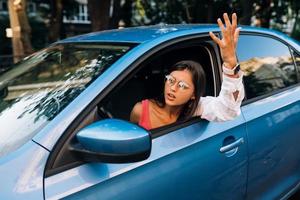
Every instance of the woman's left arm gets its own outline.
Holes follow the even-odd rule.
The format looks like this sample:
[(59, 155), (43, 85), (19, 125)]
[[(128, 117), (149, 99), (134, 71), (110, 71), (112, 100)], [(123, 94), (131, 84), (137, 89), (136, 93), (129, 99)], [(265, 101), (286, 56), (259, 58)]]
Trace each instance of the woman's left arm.
[(235, 78), (229, 77), (223, 74), (223, 80), (220, 93), (217, 97), (208, 96), (200, 98), (199, 104), (195, 113), (196, 116), (202, 116), (200, 117), (209, 121), (225, 121), (232, 120), (240, 114), (240, 108), (242, 101), (244, 98), (244, 87), (242, 77), (242, 72), (239, 72), (239, 77)]
[(197, 109), (195, 115), (200, 115), (201, 117), (210, 121), (225, 121), (233, 119), (240, 114), (240, 109), (241, 103), (244, 97), (244, 90), (242, 78), (244, 74), (237, 68), (236, 48), (238, 40), (240, 30), (237, 26), (237, 17), (235, 13), (232, 16), (232, 24), (226, 12), (223, 16), (225, 23), (225, 27), (220, 18), (217, 21), (219, 26), (222, 33), (222, 39), (219, 39), (216, 35), (211, 32), (210, 33), (211, 38), (217, 43), (220, 48), (221, 55), (223, 62), (223, 80), (220, 93), (217, 97), (202, 97), (200, 101)]

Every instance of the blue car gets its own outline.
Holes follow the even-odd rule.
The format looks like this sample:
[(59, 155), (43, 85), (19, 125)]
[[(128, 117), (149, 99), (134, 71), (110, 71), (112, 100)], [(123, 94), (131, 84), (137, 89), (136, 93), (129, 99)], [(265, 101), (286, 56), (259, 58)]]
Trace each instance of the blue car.
[(204, 96), (217, 96), (220, 90), (222, 76), (220, 51), (208, 34), (209, 30), (219, 35), (219, 26), (209, 25), (162, 25), (156, 26), (121, 29), (88, 34), (62, 40), (26, 58), (0, 76), (0, 199), (111, 199), (115, 200), (156, 199), (287, 199), (300, 187), (300, 46), (298, 42), (281, 33), (265, 29), (246, 27), (242, 28), (237, 49), (237, 55), (243, 71), (246, 96), (241, 108), (241, 114), (236, 119), (226, 122), (211, 122), (195, 117), (185, 122), (180, 122), (148, 131), (137, 125), (129, 122), (130, 112), (135, 103), (144, 99), (159, 96), (162, 92), (165, 75), (171, 65), (179, 61), (188, 59), (201, 63), (205, 71), (207, 84)]

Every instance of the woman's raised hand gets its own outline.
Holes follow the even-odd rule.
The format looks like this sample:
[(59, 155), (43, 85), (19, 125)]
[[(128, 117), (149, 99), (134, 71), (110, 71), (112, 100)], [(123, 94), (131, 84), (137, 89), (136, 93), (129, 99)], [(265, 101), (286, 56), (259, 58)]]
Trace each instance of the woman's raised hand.
[(209, 33), (211, 38), (213, 39), (215, 43), (217, 43), (220, 48), (222, 58), (225, 66), (229, 68), (231, 68), (235, 67), (237, 63), (236, 52), (236, 48), (239, 36), (240, 28), (237, 28), (237, 17), (236, 13), (232, 14), (232, 19), (231, 23), (227, 13), (224, 13), (223, 16), (225, 22), (225, 26), (220, 18), (219, 17), (217, 21), (222, 34), (222, 39), (219, 39), (215, 34), (211, 32)]

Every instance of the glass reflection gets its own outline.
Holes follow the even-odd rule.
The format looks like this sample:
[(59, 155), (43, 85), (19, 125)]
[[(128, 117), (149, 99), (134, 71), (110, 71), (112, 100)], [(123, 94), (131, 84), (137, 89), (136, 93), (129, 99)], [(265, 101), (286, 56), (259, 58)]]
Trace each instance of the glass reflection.
[(129, 50), (129, 46), (90, 44), (61, 44), (51, 47), (26, 58), (14, 68), (0, 76), (0, 122), (1, 126), (0, 135), (0, 156), (1, 156), (17, 148), (29, 139), (59, 113), (97, 77), (102, 73), (120, 57)]
[(294, 65), (291, 57), (279, 57), (277, 58), (271, 57), (267, 58), (255, 58), (245, 62), (241, 62), (241, 67), (245, 72), (245, 78), (244, 78), (247, 96), (249, 98), (251, 98), (266, 94), (275, 90), (283, 88), (291, 85), (297, 82), (297, 79)]
[(297, 83), (297, 79), (296, 70), (288, 47), (280, 42), (276, 40), (270, 38), (258, 36), (241, 36), (239, 43), (238, 50), (238, 55), (241, 65), (242, 70), (246, 73), (244, 79), (247, 98), (249, 99), (269, 93), (279, 89), (284, 88)]

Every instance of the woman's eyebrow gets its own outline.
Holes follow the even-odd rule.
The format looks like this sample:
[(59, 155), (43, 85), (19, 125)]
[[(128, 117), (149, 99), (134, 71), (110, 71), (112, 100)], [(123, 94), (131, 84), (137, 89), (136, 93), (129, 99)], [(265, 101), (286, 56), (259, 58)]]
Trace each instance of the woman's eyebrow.
[(185, 80), (180, 80), (182, 79), (178, 78), (171, 74), (168, 74), (172, 77), (177, 81), (180, 82), (181, 81), (189, 85), (192, 83), (189, 83), (189, 82)]
[(175, 75), (169, 74), (171, 77), (177, 80), (179, 80), (174, 76)]

